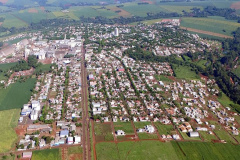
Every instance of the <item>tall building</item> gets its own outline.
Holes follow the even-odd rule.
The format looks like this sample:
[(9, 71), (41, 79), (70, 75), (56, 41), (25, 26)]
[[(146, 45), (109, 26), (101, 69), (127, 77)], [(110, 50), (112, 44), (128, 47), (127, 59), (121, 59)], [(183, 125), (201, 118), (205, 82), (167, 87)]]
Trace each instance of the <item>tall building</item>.
[(115, 28), (114, 34), (115, 36), (119, 36), (119, 32), (118, 28)]

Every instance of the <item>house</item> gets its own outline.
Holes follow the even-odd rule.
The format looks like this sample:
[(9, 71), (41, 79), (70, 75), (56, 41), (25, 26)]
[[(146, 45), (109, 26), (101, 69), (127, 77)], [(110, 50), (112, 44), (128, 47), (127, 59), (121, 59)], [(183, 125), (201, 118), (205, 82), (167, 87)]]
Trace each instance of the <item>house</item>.
[(31, 159), (32, 156), (32, 152), (23, 152), (22, 154), (22, 158), (27, 158)]
[(140, 128), (136, 131), (140, 133), (144, 132), (144, 129)]
[(155, 129), (152, 125), (148, 125), (144, 127), (146, 131), (146, 132), (150, 133), (154, 133)]
[(40, 149), (41, 148), (47, 145), (46, 144), (46, 143), (44, 139), (41, 139), (40, 143), (39, 144)]
[(180, 136), (178, 134), (174, 134), (173, 136), (172, 134), (172, 138), (175, 140), (180, 140)]
[(125, 132), (122, 130), (117, 130), (116, 133), (117, 136), (120, 136), (125, 135)]
[(73, 144), (74, 140), (73, 142), (73, 137), (68, 137), (67, 140), (67, 144)]
[(69, 131), (67, 130), (64, 130), (60, 131), (60, 136), (61, 138), (68, 137), (69, 133)]
[(74, 136), (74, 144), (77, 144), (81, 142), (81, 137), (79, 136)]
[(18, 123), (22, 123), (23, 121), (23, 117), (20, 117), (18, 121), (20, 122)]
[(189, 137), (199, 137), (199, 133), (197, 132), (189, 132)]

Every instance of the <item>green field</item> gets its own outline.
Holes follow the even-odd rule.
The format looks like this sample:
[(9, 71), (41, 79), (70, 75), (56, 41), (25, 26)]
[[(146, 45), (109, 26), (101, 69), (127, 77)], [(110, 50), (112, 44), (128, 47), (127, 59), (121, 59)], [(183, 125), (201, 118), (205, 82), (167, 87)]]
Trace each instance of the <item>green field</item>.
[(0, 111), (0, 121), (1, 121), (0, 125), (1, 129), (0, 136), (0, 153), (5, 152), (11, 149), (15, 142), (16, 142), (17, 138), (17, 137), (16, 133), (14, 129), (17, 125), (18, 120), (20, 116), (20, 110), (18, 109), (14, 109), (12, 110)]
[(70, 156), (72, 154), (80, 154), (84, 151), (82, 151), (82, 147), (80, 146), (75, 146), (73, 147), (69, 147), (68, 150), (68, 155)]
[(42, 65), (36, 68), (35, 72), (33, 73), (40, 72), (47, 72), (51, 71), (51, 68), (52, 64), (46, 64)]
[(27, 22), (25, 22), (11, 14), (4, 14), (5, 19), (2, 25), (4, 27), (8, 28), (15, 27), (17, 28), (26, 27), (28, 26)]
[(161, 135), (165, 134), (164, 135), (172, 134), (172, 132), (176, 132), (173, 127), (173, 125), (166, 125), (162, 124), (159, 122), (155, 122), (154, 125), (155, 125), (157, 129), (159, 134)]
[(111, 143), (105, 142), (96, 144), (97, 159), (100, 160), (141, 160), (150, 159), (179, 160), (177, 159), (186, 160), (204, 160), (202, 159), (212, 160), (239, 159), (240, 154), (239, 149), (240, 151), (240, 145), (224, 144), (220, 143), (198, 142), (179, 142), (173, 141), (164, 143), (157, 141), (142, 141), (138, 142), (123, 142), (115, 144), (116, 143)]
[(215, 135), (211, 134), (207, 133), (209, 132), (203, 131), (201, 131), (199, 132), (201, 136), (205, 142), (211, 142), (211, 140), (217, 140), (217, 137)]
[(226, 94), (222, 93), (222, 97), (218, 97), (218, 101), (225, 107), (230, 107), (230, 104), (234, 104), (234, 102), (230, 100), (230, 99)]
[(155, 160), (159, 159), (170, 160), (177, 160), (178, 158), (172, 145), (170, 142), (167, 143), (163, 143), (158, 141), (154, 141), (148, 140), (150, 141), (130, 142), (123, 142), (115, 144), (116, 143), (106, 143), (108, 142), (99, 143), (96, 145), (97, 159), (100, 160), (144, 160), (149, 159)]
[(119, 130), (123, 130), (125, 133), (126, 134), (134, 134), (134, 132), (131, 122), (114, 122), (114, 129), (115, 131)]
[(100, 141), (110, 141), (114, 140), (112, 132), (111, 125), (109, 124), (99, 123), (95, 123), (94, 126), (95, 137), (97, 142)]
[(173, 65), (173, 69), (175, 73), (177, 78), (184, 79), (192, 80), (193, 79), (198, 79), (201, 77), (195, 73), (195, 72), (191, 70), (191, 67), (179, 65), (180, 66), (176, 65)]
[(167, 77), (163, 75), (155, 75), (153, 76), (157, 79), (155, 80), (161, 81), (172, 82), (172, 80)]
[(30, 78), (31, 79), (27, 79), (25, 82), (19, 83), (21, 82), (17, 82), (13, 84), (12, 84), (5, 89), (0, 89), (0, 110), (5, 110), (17, 108), (22, 108), (23, 104), (28, 103), (29, 100), (32, 92), (31, 91), (35, 86), (36, 79)]
[(7, 80), (7, 77), (4, 76), (5, 72), (4, 74), (4, 71), (10, 70), (9, 69), (17, 64), (18, 63), (7, 63), (3, 64), (0, 64), (0, 68), (2, 71), (2, 72), (0, 71), (0, 81), (3, 80)]
[(56, 149), (52, 149), (40, 150), (33, 151), (33, 154), (31, 160), (61, 160), (61, 156), (59, 152), (59, 150), (57, 147)]
[(232, 21), (229, 21), (227, 20), (214, 17), (206, 18), (188, 18), (184, 17), (183, 19), (182, 17), (181, 26), (183, 27), (187, 27), (202, 30), (217, 33), (223, 34), (228, 36), (232, 36), (232, 32), (236, 30), (239, 26), (240, 28), (240, 24)]
[[(219, 143), (199, 142), (172, 142), (172, 144), (174, 147), (179, 159), (197, 160), (201, 160), (205, 159), (210, 160), (224, 160), (228, 159), (230, 160), (239, 159), (240, 154), (239, 149), (240, 149), (240, 145), (224, 144)], [(181, 147), (181, 151), (180, 149)]]

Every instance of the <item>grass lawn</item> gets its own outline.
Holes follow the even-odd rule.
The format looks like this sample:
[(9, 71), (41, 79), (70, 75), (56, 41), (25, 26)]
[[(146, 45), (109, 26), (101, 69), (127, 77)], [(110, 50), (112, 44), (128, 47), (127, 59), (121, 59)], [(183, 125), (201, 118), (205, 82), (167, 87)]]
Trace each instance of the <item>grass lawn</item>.
[(4, 76), (4, 71), (10, 70), (9, 69), (17, 64), (18, 63), (3, 63), (5, 64), (0, 64), (0, 68), (2, 71), (3, 72), (0, 71), (0, 80), (7, 80), (7, 77)]
[(197, 65), (203, 68), (204, 70), (206, 68), (207, 60), (200, 60), (196, 62), (196, 66)]
[(94, 123), (94, 128), (96, 140), (97, 142), (100, 141), (110, 141), (114, 140), (111, 127), (111, 124), (98, 123)]
[(237, 67), (237, 68), (233, 70), (233, 72), (236, 76), (240, 77), (240, 66)]
[(100, 160), (142, 160), (151, 159), (158, 160), (156, 159), (173, 160), (178, 160), (178, 157), (171, 143), (170, 142), (164, 143), (157, 141), (153, 141), (149, 140), (149, 141), (129, 142), (122, 142), (117, 144), (113, 143), (106, 143), (108, 142), (99, 143), (96, 145), (97, 159)]
[(14, 109), (10, 110), (0, 111), (0, 122), (1, 120), (0, 126), (1, 130), (0, 135), (0, 153), (5, 152), (11, 149), (11, 148), (16, 141), (17, 140), (17, 136), (15, 131), (14, 129), (17, 125), (18, 120), (20, 116), (20, 110), (18, 109)]
[(172, 82), (172, 80), (167, 77), (163, 75), (154, 75), (154, 77), (155, 77), (157, 81), (161, 81)]
[(53, 64), (46, 64), (42, 65), (36, 68), (35, 72), (34, 70), (35, 73), (40, 71), (41, 72), (47, 72), (51, 71), (51, 65)]
[(126, 134), (134, 134), (134, 132), (131, 122), (114, 122), (114, 129), (115, 131), (119, 130), (123, 130), (125, 133)]
[(36, 79), (32, 78), (29, 79), (28, 78), (25, 82), (19, 83), (21, 82), (17, 82), (13, 84), (12, 84), (5, 89), (0, 89), (0, 110), (5, 110), (17, 108), (22, 108), (23, 104), (28, 103), (29, 100), (32, 92), (31, 93), (31, 89), (33, 89), (35, 85)]
[[(171, 143), (175, 149), (177, 156), (178, 154), (179, 159), (199, 160), (207, 159), (208, 160), (213, 160), (218, 159), (216, 160), (235, 159), (239, 159), (240, 154), (239, 149), (240, 149), (240, 145), (236, 145), (219, 143), (199, 142), (178, 142), (172, 141)], [(181, 151), (180, 149), (181, 147)]]
[(165, 134), (164, 135), (172, 134), (170, 133), (175, 132), (174, 127), (173, 129), (173, 125), (166, 125), (162, 124), (159, 122), (155, 122), (154, 125), (155, 125), (157, 129), (159, 134), (161, 135)]
[(134, 122), (135, 127), (136, 129), (143, 128), (145, 127), (143, 126), (150, 125), (151, 125), (151, 122)]
[(158, 139), (158, 135), (153, 133), (154, 134), (150, 133), (152, 134), (148, 133), (138, 133), (139, 140), (140, 139)]
[(80, 146), (76, 146), (72, 147), (69, 147), (68, 150), (68, 155), (74, 154), (78, 154), (83, 152), (82, 149), (82, 147)]
[(40, 150), (33, 151), (32, 158), (31, 160), (61, 160), (61, 156), (59, 152), (59, 150), (57, 147), (56, 149), (52, 149)]
[(218, 101), (225, 107), (230, 107), (230, 104), (234, 104), (234, 102), (230, 100), (230, 99), (226, 94), (222, 93), (222, 97), (217, 99), (219, 100)]
[(201, 141), (201, 138), (199, 137), (189, 137), (187, 133), (181, 132), (179, 129), (179, 132), (182, 136), (184, 140), (196, 140)]
[(210, 124), (215, 125), (215, 129), (213, 130), (218, 137), (222, 140), (224, 140), (229, 143), (236, 143), (236, 142), (231, 136), (218, 122), (214, 121), (210, 121)]
[(208, 134), (210, 133), (203, 131), (201, 131), (199, 132), (201, 136), (204, 140), (206, 142), (211, 142), (212, 138), (214, 140), (217, 140), (217, 137), (215, 135), (211, 134)]
[(183, 79), (187, 79), (191, 80), (194, 79), (198, 79), (201, 77), (195, 73), (195, 72), (191, 70), (191, 67), (179, 65), (180, 66), (176, 65), (172, 65), (174, 66), (173, 69), (175, 73), (177, 78)]

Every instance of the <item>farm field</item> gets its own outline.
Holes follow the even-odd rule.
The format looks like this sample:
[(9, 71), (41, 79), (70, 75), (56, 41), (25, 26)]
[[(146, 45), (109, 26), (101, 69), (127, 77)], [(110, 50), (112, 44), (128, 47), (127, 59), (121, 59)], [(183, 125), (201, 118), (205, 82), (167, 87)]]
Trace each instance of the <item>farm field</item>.
[[(17, 82), (13, 84), (12, 84), (5, 89), (0, 89), (0, 110), (5, 110), (17, 108), (20, 108), (24, 105), (22, 104), (28, 103), (29, 100), (31, 95), (31, 89), (33, 89), (35, 85), (36, 79), (32, 78), (29, 79), (28, 78), (25, 82), (19, 83), (21, 82)], [(14, 98), (14, 102), (13, 100)]]
[(0, 153), (5, 152), (11, 149), (13, 144), (14, 144), (17, 139), (17, 135), (14, 129), (17, 126), (18, 120), (20, 116), (20, 109), (14, 109), (10, 110), (0, 111), (0, 121), (1, 121), (0, 125), (1, 129), (0, 136)]
[(121, 7), (121, 8), (135, 16), (141, 16), (143, 17), (147, 16), (148, 11), (149, 12), (153, 13), (157, 13), (163, 11), (163, 12), (167, 12), (169, 11), (165, 9), (158, 5), (149, 4), (145, 5), (139, 5), (136, 3), (127, 3), (129, 4), (124, 4), (124, 7)]
[[(219, 143), (199, 142), (176, 142), (172, 141), (171, 143), (175, 149), (176, 154), (177, 154), (179, 159), (191, 159), (198, 160), (207, 159), (212, 160), (216, 159), (220, 160), (229, 159), (238, 159), (239, 155), (240, 157), (240, 152), (237, 151), (240, 149), (240, 145), (234, 145), (227, 143), (228, 144)], [(181, 147), (181, 151), (180, 149), (179, 147)]]
[(237, 29), (239, 26), (240, 28), (240, 24), (235, 22), (225, 20), (221, 20), (216, 18), (182, 18), (181, 21), (181, 27), (185, 27), (200, 30), (207, 31), (211, 32), (225, 35), (229, 36), (233, 36), (232, 35), (231, 33)]
[(9, 28), (13, 27), (13, 26), (17, 28), (26, 27), (28, 26), (28, 24), (22, 20), (18, 18), (16, 18), (13, 14), (12, 16), (9, 12), (9, 14), (4, 14), (5, 19), (2, 25), (4, 27)]
[(6, 71), (17, 64), (18, 63), (6, 63), (4, 64), (0, 64), (0, 68), (2, 71), (3, 72), (0, 71), (0, 82), (2, 80), (6, 80), (7, 79), (4, 75), (4, 71)]
[(198, 75), (187, 66), (178, 65), (180, 66), (174, 65), (173, 69), (175, 73), (177, 78), (184, 79), (198, 79), (200, 78), (199, 75)]
[(115, 131), (119, 130), (123, 130), (126, 134), (134, 134), (134, 132), (131, 122), (114, 122), (114, 129)]
[(57, 147), (56, 149), (52, 149), (40, 150), (33, 151), (32, 158), (32, 160), (51, 160), (49, 159), (54, 160), (61, 160), (61, 157), (59, 153), (59, 149)]
[(102, 141), (110, 141), (114, 140), (111, 127), (111, 124), (109, 123), (105, 124), (107, 123), (94, 123), (94, 125), (95, 137), (97, 142)]
[(98, 160), (136, 160), (155, 159), (174, 160), (175, 160), (179, 159), (178, 158), (172, 145), (170, 142), (166, 143), (163, 143), (158, 141), (148, 140), (149, 141), (129, 142), (121, 142), (116, 144), (114, 143), (106, 143), (108, 142), (99, 143), (96, 145), (97, 157)]

